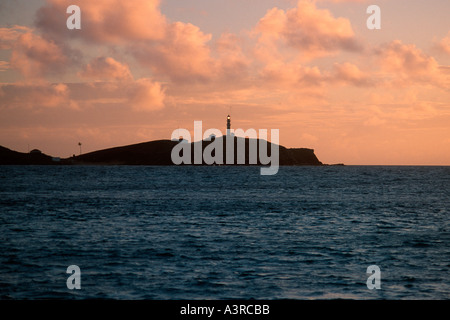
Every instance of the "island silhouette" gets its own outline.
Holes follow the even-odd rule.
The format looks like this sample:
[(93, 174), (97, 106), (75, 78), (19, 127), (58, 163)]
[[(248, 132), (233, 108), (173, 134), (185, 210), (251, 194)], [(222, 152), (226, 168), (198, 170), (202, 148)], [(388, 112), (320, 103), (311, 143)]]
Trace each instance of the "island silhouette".
[[(186, 141), (170, 140), (155, 140), (141, 143), (117, 147), (109, 148), (66, 158), (61, 158), (48, 155), (36, 149), (26, 153), (19, 152), (0, 146), (0, 165), (167, 165), (175, 165), (172, 161), (171, 157), (172, 149), (180, 143), (188, 143), (187, 148), (191, 148), (191, 160), (192, 165), (207, 165), (204, 161), (200, 164), (194, 164), (193, 154), (194, 144), (202, 143), (202, 152), (212, 141), (205, 140), (191, 143)], [(319, 166), (324, 165), (316, 156), (313, 149), (303, 148), (289, 148), (279, 145), (279, 165), (300, 166)], [(232, 137), (236, 140), (234, 144), (235, 151), (234, 152), (235, 161), (230, 165), (237, 165), (237, 140), (244, 139), (241, 143), (245, 143), (245, 164), (238, 165), (263, 165), (258, 157), (256, 164), (249, 164), (250, 138)], [(272, 149), (272, 143), (264, 140), (262, 142), (267, 144), (268, 155)], [(226, 160), (226, 152), (225, 143), (223, 143), (223, 156)], [(254, 139), (259, 152), (260, 139)], [(219, 137), (215, 139), (224, 139), (224, 137)]]

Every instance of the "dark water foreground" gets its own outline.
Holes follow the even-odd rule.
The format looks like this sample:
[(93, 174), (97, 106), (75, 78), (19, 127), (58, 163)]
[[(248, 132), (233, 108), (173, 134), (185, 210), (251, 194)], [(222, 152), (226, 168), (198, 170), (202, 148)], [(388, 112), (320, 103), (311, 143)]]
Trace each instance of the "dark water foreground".
[[(143, 299), (325, 299), (343, 298), (356, 299), (450, 299), (450, 167), (281, 167), (276, 176), (260, 176), (258, 167), (234, 167), (50, 166), (0, 166), (0, 299), (63, 299), (82, 298)], [(81, 290), (69, 290), (66, 285), (68, 265), (78, 265), (81, 271)], [(375, 264), (381, 269), (381, 289), (368, 290), (366, 268)]]

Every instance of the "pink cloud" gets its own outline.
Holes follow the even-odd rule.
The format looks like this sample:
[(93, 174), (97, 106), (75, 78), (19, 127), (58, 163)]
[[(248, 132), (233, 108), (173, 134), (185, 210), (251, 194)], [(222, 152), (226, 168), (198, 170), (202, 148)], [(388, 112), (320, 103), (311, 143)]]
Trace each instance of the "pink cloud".
[(80, 111), (92, 110), (92, 108), (103, 106), (113, 106), (118, 107), (122, 110), (127, 111), (133, 110), (138, 111), (151, 111), (163, 109), (165, 105), (165, 90), (160, 83), (147, 78), (135, 80), (113, 82), (69, 83), (71, 84), (57, 83), (54, 84), (42, 81), (31, 84), (27, 83), (4, 84), (0, 86), (0, 95), (2, 99), (2, 109), (26, 110), (31, 109), (37, 111), (48, 108), (56, 108), (60, 109), (69, 108)]
[(381, 68), (387, 75), (394, 79), (407, 83), (413, 81), (426, 83), (431, 85), (435, 85), (445, 87), (449, 81), (449, 77), (439, 65), (435, 58), (424, 53), (413, 44), (404, 44), (399, 40), (395, 40), (377, 50), (378, 55)]
[(384, 67), (389, 70), (404, 72), (410, 74), (422, 74), (437, 67), (437, 63), (434, 58), (425, 54), (413, 44), (404, 44), (399, 40), (395, 40), (382, 48), (380, 53), (382, 57), (382, 62)]
[(10, 50), (17, 41), (22, 34), (32, 32), (32, 29), (28, 28), (29, 27), (15, 25), (15, 26), (10, 27), (0, 28), (0, 50)]
[(153, 81), (149, 79), (140, 79), (130, 85), (127, 91), (127, 98), (133, 109), (137, 111), (150, 111), (159, 110), (165, 107), (165, 91), (162, 87), (160, 83)]
[(5, 61), (0, 61), (0, 72), (7, 71), (5, 70), (10, 69), (10, 65), (9, 62)]
[(115, 46), (119, 45), (134, 57), (141, 65), (146, 67), (159, 76), (178, 82), (188, 82), (194, 80), (204, 81), (210, 78), (213, 72), (214, 62), (210, 55), (210, 48), (208, 44), (212, 35), (203, 33), (198, 27), (190, 23), (176, 22), (170, 22), (161, 12), (159, 6), (160, 0), (137, 0), (133, 1), (107, 0), (92, 1), (88, 0), (78, 0), (71, 3), (79, 6), (82, 10), (82, 17), (81, 30), (66, 30), (65, 25), (67, 1), (61, 0), (48, 0), (46, 5), (37, 12), (37, 27), (50, 37), (64, 41), (75, 38), (99, 45)]
[(71, 92), (71, 98), (77, 102), (81, 110), (92, 110), (105, 107), (112, 108), (128, 112), (132, 110), (142, 112), (159, 110), (165, 107), (165, 88), (158, 82), (148, 78), (144, 78), (136, 80), (131, 79), (120, 81), (79, 83), (67, 84)]
[(78, 107), (76, 103), (70, 97), (70, 88), (65, 84), (60, 83), (56, 84), (52, 84), (44, 82), (40, 82), (32, 84), (10, 84), (1, 86), (2, 96), (2, 104), (5, 109), (34, 109), (67, 107), (74, 108)]
[(125, 81), (133, 78), (129, 68), (127, 65), (122, 64), (111, 57), (97, 57), (91, 61), (88, 65), (86, 65), (83, 71), (78, 74), (84, 78), (96, 80), (104, 80), (108, 81), (119, 80)]
[(214, 42), (214, 51), (217, 55), (216, 62), (217, 60), (216, 71), (217, 73), (222, 79), (230, 81), (238, 81), (247, 77), (252, 60), (246, 55), (243, 49), (245, 40), (232, 33), (224, 33)]
[(339, 83), (349, 84), (357, 86), (367, 86), (375, 84), (375, 80), (371, 77), (371, 75), (366, 73), (362, 71), (355, 65), (346, 61), (345, 63), (334, 63), (333, 70), (332, 81), (336, 81)]
[(271, 38), (272, 44), (281, 38), (286, 45), (299, 51), (299, 53), (307, 57), (312, 57), (328, 55), (340, 50), (357, 51), (361, 49), (361, 45), (357, 41), (349, 20), (341, 17), (336, 18), (327, 10), (317, 8), (314, 2), (303, 0), (299, 0), (296, 8), (285, 11), (277, 8), (270, 9), (263, 18), (258, 23), (255, 30), (260, 36), (260, 42)]
[(440, 43), (437, 43), (437, 48), (441, 51), (445, 53), (450, 55), (450, 31), (449, 31), (446, 37), (445, 37), (438, 42)]
[(12, 68), (17, 70), (27, 78), (38, 78), (51, 73), (58, 72), (65, 68), (69, 60), (63, 49), (53, 41), (42, 38), (44, 37), (28, 32), (19, 36), (12, 46), (12, 52), (10, 60), (10, 64)]
[(300, 85), (310, 87), (321, 87), (326, 79), (325, 76), (318, 67), (312, 67), (304, 66), (298, 63), (286, 63), (279, 61), (274, 61), (273, 63), (267, 64), (261, 72), (260, 77), (263, 82), (269, 84), (274, 85), (281, 88), (289, 86), (290, 90), (294, 89)]
[(214, 62), (210, 55), (210, 48), (207, 43), (211, 40), (211, 34), (205, 34), (196, 26), (189, 23), (176, 22), (168, 25), (166, 31), (165, 38), (158, 41), (150, 41), (130, 46), (129, 50), (141, 64), (149, 68), (158, 75), (167, 77), (175, 82), (198, 81), (206, 81), (212, 76)]
[(61, 38), (69, 38), (78, 37), (91, 42), (100, 43), (109, 43), (118, 44), (130, 41), (149, 40), (155, 40), (164, 38), (165, 29), (167, 24), (166, 19), (159, 9), (160, 0), (135, 0), (131, 1), (111, 0), (74, 0), (69, 4), (78, 5), (82, 10), (82, 20), (81, 30), (73, 31), (65, 28), (66, 20), (69, 15), (66, 12), (68, 4), (66, 0), (47, 0), (47, 4), (38, 10), (37, 15), (36, 25), (44, 32), (54, 37)]

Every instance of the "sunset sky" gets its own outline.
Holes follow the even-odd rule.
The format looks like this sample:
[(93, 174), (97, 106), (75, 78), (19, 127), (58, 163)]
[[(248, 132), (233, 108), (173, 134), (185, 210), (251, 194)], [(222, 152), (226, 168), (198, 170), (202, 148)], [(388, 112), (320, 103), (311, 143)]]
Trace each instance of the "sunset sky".
[[(227, 114), (231, 112), (233, 129), (279, 129), (281, 146), (313, 148), (321, 162), (369, 165), (450, 165), (450, 0), (302, 0), (298, 1), (280, 0), (135, 0), (131, 1), (115, 0), (2, 0), (0, 4), (0, 145), (22, 152), (37, 148), (53, 156), (67, 157), (79, 152), (78, 142), (83, 143), (83, 153), (111, 147), (161, 139), (169, 139), (173, 130), (183, 128), (193, 131), (194, 120), (203, 120), (203, 129), (216, 128), (225, 132)], [(368, 30), (366, 8), (373, 3), (381, 7), (381, 30)], [(66, 9), (73, 3), (81, 8), (81, 30), (68, 30)]]

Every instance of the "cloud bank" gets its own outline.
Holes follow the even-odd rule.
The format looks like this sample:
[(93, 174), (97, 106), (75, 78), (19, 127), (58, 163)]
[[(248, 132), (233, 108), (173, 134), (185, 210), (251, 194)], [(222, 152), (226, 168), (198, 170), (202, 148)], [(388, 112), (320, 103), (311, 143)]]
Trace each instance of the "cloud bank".
[[(348, 18), (333, 12), (332, 8), (359, 7), (368, 1), (348, 0), (298, 1), (289, 8), (270, 7), (247, 28), (238, 33), (225, 30), (216, 36), (190, 21), (177, 21), (163, 14), (160, 0), (136, 0), (132, 1), (110, 0), (73, 0), (82, 10), (82, 30), (69, 30), (65, 27), (67, 0), (48, 0), (35, 14), (35, 21), (26, 26), (14, 25), (0, 27), (0, 50), (4, 53), (0, 65), (0, 76), (7, 80), (0, 84), (3, 136), (15, 141), (14, 130), (28, 132), (51, 119), (62, 126), (77, 127), (72, 131), (75, 136), (91, 133), (93, 138), (101, 132), (108, 137), (100, 141), (135, 142), (122, 139), (161, 138), (162, 132), (170, 132), (187, 121), (203, 119), (212, 127), (222, 127), (219, 114), (230, 112), (231, 106), (243, 125), (254, 127), (279, 127), (285, 134), (280, 142), (296, 147), (304, 142), (319, 145), (331, 158), (344, 146), (352, 156), (363, 150), (372, 155), (363, 138), (383, 148), (390, 137), (407, 132), (407, 138), (422, 142), (422, 151), (428, 148), (415, 130), (421, 130), (429, 140), (447, 127), (440, 122), (450, 119), (449, 105), (450, 69), (426, 48), (410, 41), (383, 36), (383, 41), (373, 45), (362, 36), (361, 28)], [(450, 33), (431, 44), (445, 57), (450, 56)], [(45, 130), (35, 129), (46, 134)]]

